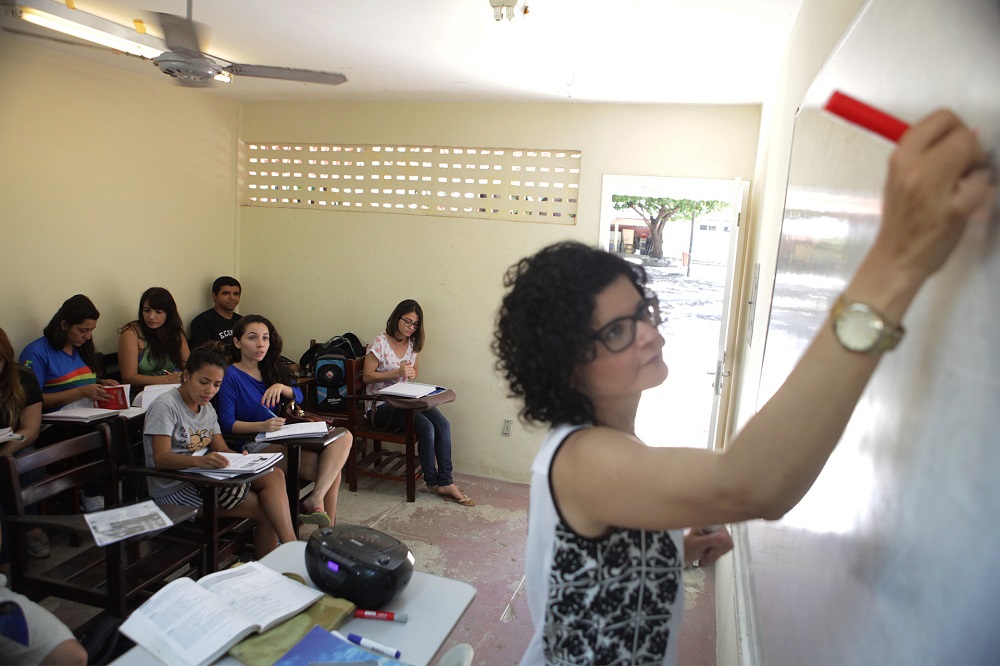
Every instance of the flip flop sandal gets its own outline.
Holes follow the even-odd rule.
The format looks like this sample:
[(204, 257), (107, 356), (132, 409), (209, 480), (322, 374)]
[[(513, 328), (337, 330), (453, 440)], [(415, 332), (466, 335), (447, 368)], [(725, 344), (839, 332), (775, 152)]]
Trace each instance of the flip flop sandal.
[(51, 553), (51, 546), (47, 534), (43, 531), (39, 530), (28, 534), (26, 541), (27, 551), (30, 556), (41, 559), (48, 558)]
[(332, 525), (333, 522), (330, 516), (324, 511), (318, 509), (310, 513), (303, 513), (299, 514), (298, 519), (301, 524), (311, 524), (316, 525), (322, 528)]

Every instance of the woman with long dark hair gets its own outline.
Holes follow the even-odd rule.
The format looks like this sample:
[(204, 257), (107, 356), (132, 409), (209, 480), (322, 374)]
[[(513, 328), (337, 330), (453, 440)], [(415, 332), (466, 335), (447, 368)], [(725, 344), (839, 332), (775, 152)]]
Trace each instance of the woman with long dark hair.
[(188, 344), (183, 332), (183, 324), (174, 299), (167, 289), (160, 287), (151, 287), (144, 292), (140, 299), (137, 319), (119, 328), (118, 359), (123, 383), (130, 384), (134, 393), (148, 385), (161, 384), (175, 384), (181, 382), (181, 371), (189, 354)]
[[(233, 330), (232, 344), (229, 348), (232, 363), (227, 369), (218, 397), (220, 423), (224, 433), (249, 436), (279, 430), (286, 420), (280, 416), (284, 402), (301, 402), (303, 396), (286, 364), (281, 360), (282, 340), (271, 321), (261, 315), (247, 315), (237, 322)], [(300, 470), (303, 478), (314, 482), (314, 489), (302, 502), (303, 511), (298, 518), (300, 522), (326, 526), (331, 524), (335, 518), (342, 470), (352, 447), (353, 437), (349, 432), (327, 445), (320, 454), (302, 449)], [(243, 449), (253, 452), (283, 450), (282, 445), (254, 441), (252, 436)]]
[[(144, 445), (147, 464), (162, 469), (182, 469), (197, 467), (211, 470), (227, 466), (227, 461), (220, 453), (232, 452), (223, 440), (214, 408), (210, 402), (221, 386), (227, 361), (223, 354), (206, 346), (193, 350), (178, 387), (167, 392), (150, 405), (146, 415), (144, 429)], [(219, 498), (220, 515), (253, 519), (256, 523), (255, 540), (256, 557), (262, 557), (279, 545), (296, 539), (289, 512), (284, 475), (279, 469), (248, 484), (224, 489)], [(150, 477), (148, 481), (151, 495), (159, 503), (202, 507), (201, 491), (192, 484), (181, 481)]]
[(106, 399), (110, 396), (101, 386), (116, 384), (113, 380), (98, 379), (97, 374), (98, 367), (96, 351), (92, 338), (100, 314), (91, 300), (83, 294), (77, 294), (66, 300), (44, 328), (43, 336), (28, 344), (20, 355), (20, 362), (33, 372), (42, 390), (43, 412), (53, 411), (78, 400), (97, 400)]
[[(40, 433), (42, 408), (42, 394), (34, 374), (22, 365), (17, 364), (13, 348), (5, 331), (0, 327), (0, 432), (9, 431), (0, 435), (0, 455), (14, 455), (32, 446)], [(47, 557), (50, 553), (50, 544), (46, 534), (40, 527), (27, 532), (27, 552), (34, 557)], [(7, 562), (6, 546), (4, 546), (0, 562)]]

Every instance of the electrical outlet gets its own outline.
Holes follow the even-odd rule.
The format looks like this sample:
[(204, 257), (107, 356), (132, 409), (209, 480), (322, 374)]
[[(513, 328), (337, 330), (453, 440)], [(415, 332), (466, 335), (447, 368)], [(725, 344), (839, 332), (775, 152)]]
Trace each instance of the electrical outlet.
[(504, 419), (503, 423), (502, 432), (502, 437), (510, 437), (512, 429), (512, 419)]

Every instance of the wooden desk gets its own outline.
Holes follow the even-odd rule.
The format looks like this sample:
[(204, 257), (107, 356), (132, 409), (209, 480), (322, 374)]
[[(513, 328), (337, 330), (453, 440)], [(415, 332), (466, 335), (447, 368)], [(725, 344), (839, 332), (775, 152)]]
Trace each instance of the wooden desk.
[[(352, 618), (337, 628), (342, 634), (355, 633), (400, 650), (400, 661), (417, 666), (427, 665), (448, 637), (476, 594), (475, 588), (464, 582), (416, 571), (408, 585), (384, 610), (408, 613), (408, 621), (404, 623)], [(259, 561), (263, 564), (282, 573), (286, 572), (300, 574), (310, 586), (315, 587), (307, 574), (304, 557), (306, 542), (298, 541), (282, 545)], [(137, 666), (162, 663), (144, 649), (137, 645), (112, 663), (118, 666)], [(227, 655), (216, 664), (229, 666), (240, 666), (240, 662)]]

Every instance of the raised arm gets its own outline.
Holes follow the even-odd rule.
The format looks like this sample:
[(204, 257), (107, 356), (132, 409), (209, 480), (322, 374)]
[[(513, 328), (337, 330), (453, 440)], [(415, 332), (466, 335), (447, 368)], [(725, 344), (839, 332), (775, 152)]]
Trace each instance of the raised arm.
[[(795, 505), (811, 486), (835, 447), (881, 355), (848, 351), (837, 341), (828, 320), (780, 389), (722, 454), (693, 449), (653, 449), (618, 431), (598, 427), (572, 435), (556, 456), (552, 469), (554, 493), (566, 519), (580, 534), (596, 536), (611, 526), (658, 529), (722, 523), (761, 517), (775, 520)], [(907, 131), (890, 160), (882, 224), (874, 245), (843, 293), (846, 300), (865, 303), (879, 311), (890, 324), (898, 324), (924, 281), (942, 265), (959, 241), (971, 213), (990, 199), (994, 174), (987, 169), (987, 157), (971, 133), (951, 112), (938, 111)], [(600, 484), (580, 481), (600, 478)]]

